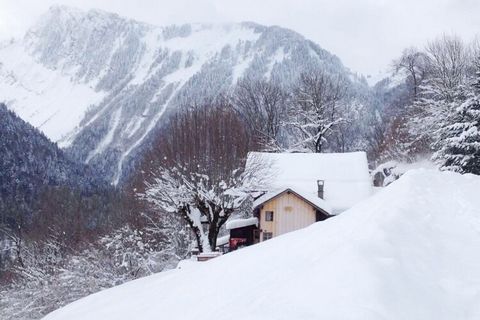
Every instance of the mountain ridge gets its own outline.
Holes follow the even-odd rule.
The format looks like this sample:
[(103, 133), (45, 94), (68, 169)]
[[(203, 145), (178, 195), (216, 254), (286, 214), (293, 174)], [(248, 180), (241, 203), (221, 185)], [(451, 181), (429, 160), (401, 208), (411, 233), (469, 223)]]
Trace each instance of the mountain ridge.
[(342, 64), (339, 58), (294, 31), (275, 26), (264, 26), (251, 22), (220, 24), (188, 24), (159, 27), (95, 9), (86, 12), (64, 6), (53, 6), (26, 34), (23, 40), (0, 49), (0, 88), (9, 93), (6, 103), (23, 118), (39, 128), (77, 160), (95, 166), (117, 186), (133, 167), (135, 159), (152, 134), (166, 118), (167, 114), (181, 106), (214, 97), (232, 90), (239, 78), (269, 79), (285, 87), (290, 86), (303, 71), (319, 68), (331, 74), (340, 75), (362, 87), (361, 80)]

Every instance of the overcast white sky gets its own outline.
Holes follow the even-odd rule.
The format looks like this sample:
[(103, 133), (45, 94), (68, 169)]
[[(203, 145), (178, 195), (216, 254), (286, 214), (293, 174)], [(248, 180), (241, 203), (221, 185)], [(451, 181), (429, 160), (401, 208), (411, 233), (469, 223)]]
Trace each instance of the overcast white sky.
[(468, 40), (472, 39), (476, 33), (480, 33), (480, 0), (189, 0), (36, 0), (0, 0), (0, 39), (21, 36), (40, 14), (46, 11), (53, 4), (59, 3), (85, 9), (98, 8), (158, 25), (191, 22), (224, 22), (253, 21), (268, 25), (278, 25), (295, 30), (341, 58), (345, 65), (354, 71), (377, 77), (378, 73), (387, 68), (391, 60), (397, 57), (403, 48), (411, 45), (422, 46), (427, 41), (443, 33), (454, 33)]

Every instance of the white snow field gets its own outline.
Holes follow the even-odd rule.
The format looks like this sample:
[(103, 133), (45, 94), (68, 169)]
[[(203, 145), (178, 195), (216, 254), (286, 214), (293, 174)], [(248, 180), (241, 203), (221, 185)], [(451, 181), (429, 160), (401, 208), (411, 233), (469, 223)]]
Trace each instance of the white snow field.
[(403, 177), (375, 195), (340, 215), (308, 227), (203, 263), (191, 263), (188, 267), (158, 274), (131, 282), (84, 298), (52, 313), (45, 320), (108, 319), (124, 320), (139, 319), (233, 319), (416, 319), (480, 319), (480, 177), (427, 170), (415, 170), (406, 173)]

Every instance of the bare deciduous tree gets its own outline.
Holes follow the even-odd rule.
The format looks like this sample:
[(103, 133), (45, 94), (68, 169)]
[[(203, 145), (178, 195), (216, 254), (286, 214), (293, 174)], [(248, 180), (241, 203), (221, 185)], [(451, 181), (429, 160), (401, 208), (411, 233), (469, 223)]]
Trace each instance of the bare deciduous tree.
[(418, 94), (408, 112), (409, 116), (408, 129), (410, 137), (409, 150), (415, 154), (423, 153), (427, 154), (441, 149), (445, 142), (441, 134), (444, 129), (456, 121), (454, 117), (455, 111), (466, 99), (467, 89), (473, 62), (470, 48), (457, 36), (445, 35), (429, 43), (425, 49), (426, 65), (425, 76), (420, 86)]
[(158, 151), (158, 156), (149, 163), (153, 178), (147, 182), (145, 191), (142, 196), (159, 210), (180, 215), (186, 222), (192, 231), (200, 251), (215, 250), (219, 231), (231, 215), (248, 202), (249, 196), (245, 189), (248, 184), (253, 184), (254, 176), (244, 170), (247, 154), (250, 149), (250, 135), (244, 123), (227, 103), (223, 102), (213, 106), (209, 105), (188, 109), (174, 116), (155, 147)]
[(427, 58), (427, 71), (429, 74), (429, 78), (440, 94), (450, 101), (455, 98), (455, 92), (460, 85), (464, 84), (468, 72), (470, 61), (470, 50), (459, 37), (443, 35), (442, 37), (429, 43), (426, 48)]
[(412, 86), (413, 100), (417, 97), (419, 87), (426, 75), (427, 67), (427, 57), (424, 53), (413, 47), (411, 47), (404, 50), (401, 57), (393, 62), (394, 66), (396, 72), (402, 71), (406, 71), (412, 82)]
[(299, 147), (310, 150), (317, 153), (322, 152), (322, 148), (327, 139), (329, 133), (342, 121), (342, 117), (338, 113), (338, 105), (346, 95), (348, 86), (346, 79), (338, 76), (331, 76), (322, 71), (301, 74), (299, 85), (295, 88), (293, 102), (290, 109), (290, 119), (285, 123), (298, 132), (298, 141), (295, 147)]
[(263, 148), (271, 150), (278, 150), (282, 149), (280, 141), (281, 128), (285, 113), (288, 96), (279, 86), (270, 82), (263, 80), (256, 80), (244, 79), (239, 82), (233, 95), (233, 105), (235, 109), (243, 118), (251, 131), (257, 138), (259, 143)]

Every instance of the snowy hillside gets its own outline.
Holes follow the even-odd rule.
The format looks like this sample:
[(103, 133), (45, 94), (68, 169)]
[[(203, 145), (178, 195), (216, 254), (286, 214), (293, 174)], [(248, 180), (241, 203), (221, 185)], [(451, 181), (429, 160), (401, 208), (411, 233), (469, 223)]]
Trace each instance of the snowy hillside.
[(166, 112), (182, 104), (215, 96), (229, 89), (242, 77), (273, 79), (286, 87), (303, 71), (316, 67), (358, 81), (342, 64), (339, 59), (295, 32), (277, 27), (267, 27), (251, 23), (212, 25), (189, 24), (180, 26), (158, 27), (123, 18), (116, 15), (96, 10), (86, 12), (62, 6), (54, 6), (30, 29), (22, 40), (0, 45), (0, 90), (7, 105), (24, 119), (40, 129), (50, 138), (69, 150), (77, 160), (101, 167), (107, 176), (117, 183), (137, 151), (164, 117)]
[[(88, 192), (104, 190), (107, 185), (106, 181), (101, 180), (89, 167), (72, 161), (53, 143), (38, 130), (18, 117), (4, 105), (0, 103), (0, 224), (7, 222), (11, 223), (23, 221), (31, 221), (32, 217), (52, 217), (51, 213), (39, 212), (38, 207), (45, 192), (59, 186)], [(0, 263), (2, 260), (2, 252), (0, 252)]]
[(424, 170), (416, 170), (408, 173), (378, 194), (339, 216), (312, 226), (224, 256), (205, 263), (185, 265), (182, 269), (162, 273), (95, 294), (71, 304), (47, 316), (48, 320), (65, 319), (203, 319), (480, 319), (480, 259), (474, 254), (480, 247), (480, 177)]

